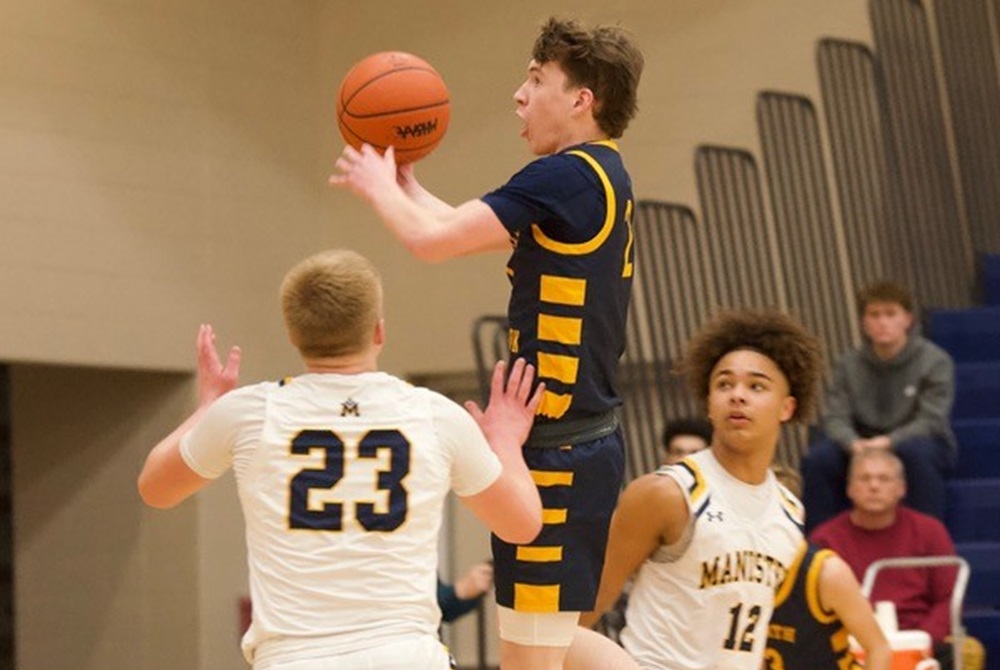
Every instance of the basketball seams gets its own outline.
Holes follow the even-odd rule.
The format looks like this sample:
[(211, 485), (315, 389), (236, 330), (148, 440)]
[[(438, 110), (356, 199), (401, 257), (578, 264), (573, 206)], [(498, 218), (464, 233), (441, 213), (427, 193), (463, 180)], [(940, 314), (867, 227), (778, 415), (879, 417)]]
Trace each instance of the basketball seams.
[(370, 114), (356, 114), (351, 112), (345, 107), (341, 113), (341, 118), (347, 117), (360, 120), (369, 119), (373, 119), (381, 117), (429, 110), (449, 105), (450, 100), (444, 100), (430, 104), (417, 107), (406, 108)]
[[(349, 98), (345, 101), (341, 96), (341, 103), (345, 111), (353, 100), (362, 92), (370, 86), (384, 78), (401, 72), (410, 71), (420, 71), (429, 73), (436, 78), (441, 78), (436, 70), (430, 67), (414, 66), (403, 66), (384, 72), (372, 77), (356, 88)], [(341, 93), (350, 81), (350, 72), (341, 86)], [(450, 101), (446, 98), (444, 101), (434, 104), (445, 104)], [(408, 110), (397, 110), (400, 111), (410, 111)]]

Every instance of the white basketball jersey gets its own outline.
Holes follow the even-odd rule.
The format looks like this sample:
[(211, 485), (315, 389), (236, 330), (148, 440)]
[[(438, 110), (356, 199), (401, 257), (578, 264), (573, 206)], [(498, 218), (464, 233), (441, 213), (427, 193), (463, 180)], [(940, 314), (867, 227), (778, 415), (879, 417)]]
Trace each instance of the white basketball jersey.
[(660, 469), (657, 474), (672, 477), (684, 491), (692, 517), (682, 539), (673, 545), (660, 547), (640, 568), (629, 597), (621, 643), (643, 668), (671, 670), (760, 670), (775, 593), (794, 557), (802, 539), (802, 508), (798, 500), (778, 484), (771, 472), (762, 485), (748, 485), (725, 472), (710, 450), (704, 450), (673, 466)]
[(463, 496), (479, 493), (495, 481), (502, 468), (469, 413), (440, 394), (412, 386), (387, 374), (374, 372), (354, 375), (306, 374), (281, 383), (263, 383), (236, 390), (220, 398), (182, 443), (182, 454), (189, 466), (204, 477), (217, 477), (232, 465), (245, 518), (253, 621), (242, 643), (250, 661), (258, 644), (285, 644), (296, 652), (342, 654), (413, 634), (436, 635), (440, 614), (436, 601), (437, 544), (444, 502), (449, 489)]

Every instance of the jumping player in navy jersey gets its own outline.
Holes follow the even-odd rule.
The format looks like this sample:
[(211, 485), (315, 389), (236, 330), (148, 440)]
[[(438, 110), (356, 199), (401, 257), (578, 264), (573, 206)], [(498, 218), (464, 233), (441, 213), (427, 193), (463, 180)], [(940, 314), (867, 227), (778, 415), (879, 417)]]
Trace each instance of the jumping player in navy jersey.
[(625, 32), (616, 27), (583, 28), (578, 22), (553, 19), (546, 21), (533, 47), (526, 80), (514, 94), (523, 137), (538, 158), (497, 190), (453, 208), (418, 184), (411, 165), (397, 167), (391, 148), (381, 155), (369, 146), (344, 149), (329, 183), (346, 188), (370, 204), (389, 229), (419, 259), (438, 261), (474, 253), (514, 249), (506, 270), (513, 286), (508, 310), (510, 353), (534, 363), (547, 388), (524, 452), (546, 508), (543, 531), (530, 546), (493, 541), (501, 643), (501, 663), (504, 670), (561, 668), (580, 613), (593, 607), (603, 562), (608, 527), (624, 472), (624, 443), (613, 411), (621, 403), (617, 386), (618, 361), (623, 349), (634, 253), (631, 220), (634, 200), (629, 177), (614, 139), (620, 137), (637, 110), (636, 93), (644, 59)]

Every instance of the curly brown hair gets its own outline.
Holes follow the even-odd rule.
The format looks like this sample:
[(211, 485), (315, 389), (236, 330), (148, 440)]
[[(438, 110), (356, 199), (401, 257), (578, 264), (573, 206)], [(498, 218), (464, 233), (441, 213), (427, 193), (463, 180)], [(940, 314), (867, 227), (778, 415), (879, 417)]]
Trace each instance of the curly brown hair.
[(532, 58), (540, 64), (556, 61), (566, 75), (570, 85), (589, 88), (594, 93), (595, 103), (594, 117), (602, 131), (612, 138), (620, 138), (637, 111), (637, 90), (644, 64), (643, 55), (633, 43), (625, 30), (615, 26), (598, 26), (589, 30), (576, 21), (551, 17), (542, 27), (532, 50)]
[(772, 359), (787, 378), (791, 394), (796, 400), (796, 409), (792, 419), (796, 421), (805, 421), (812, 417), (817, 399), (817, 387), (821, 374), (822, 361), (819, 340), (806, 330), (799, 321), (785, 313), (773, 310), (734, 310), (720, 313), (710, 321), (691, 339), (684, 359), (679, 367), (695, 396), (704, 402), (709, 394), (711, 373), (720, 359), (732, 351), (744, 349), (756, 351)]

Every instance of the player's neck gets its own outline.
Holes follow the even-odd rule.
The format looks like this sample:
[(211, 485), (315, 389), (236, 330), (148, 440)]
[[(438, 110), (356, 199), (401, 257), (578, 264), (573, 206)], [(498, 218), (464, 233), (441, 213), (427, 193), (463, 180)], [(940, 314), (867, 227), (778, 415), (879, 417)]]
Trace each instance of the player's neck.
[(347, 375), (378, 371), (377, 358), (370, 351), (355, 355), (320, 358), (304, 358), (306, 373), (323, 374), (338, 374)]
[(593, 142), (606, 141), (610, 139), (606, 133), (595, 123), (580, 124), (568, 130), (559, 147), (555, 154), (571, 147)]
[(775, 448), (746, 450), (746, 447), (735, 449), (728, 446), (719, 441), (714, 443), (711, 448), (713, 454), (721, 466), (733, 477), (745, 483), (752, 485), (758, 485), (766, 481), (768, 471), (774, 455)]

